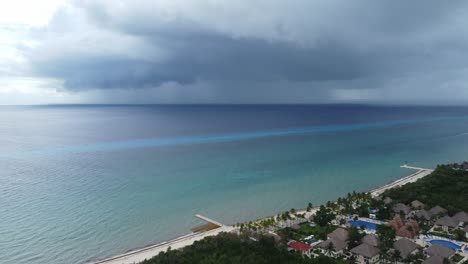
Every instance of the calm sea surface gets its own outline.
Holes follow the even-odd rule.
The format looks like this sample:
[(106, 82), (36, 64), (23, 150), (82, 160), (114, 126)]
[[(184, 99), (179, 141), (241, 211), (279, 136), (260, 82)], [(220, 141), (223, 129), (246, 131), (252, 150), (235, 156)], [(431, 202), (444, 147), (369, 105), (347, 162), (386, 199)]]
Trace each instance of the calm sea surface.
[(105, 257), (187, 233), (198, 222), (192, 214), (199, 213), (226, 223), (234, 223), (275, 214), (293, 207), (300, 208), (311, 202), (316, 205), (354, 190), (368, 190), (410, 173), (398, 167), (405, 161), (415, 166), (432, 167), (439, 163), (460, 161), (468, 159), (468, 108), (339, 106), (44, 106), (40, 107), (0, 107), (0, 263), (31, 264), (85, 263), (90, 260)]

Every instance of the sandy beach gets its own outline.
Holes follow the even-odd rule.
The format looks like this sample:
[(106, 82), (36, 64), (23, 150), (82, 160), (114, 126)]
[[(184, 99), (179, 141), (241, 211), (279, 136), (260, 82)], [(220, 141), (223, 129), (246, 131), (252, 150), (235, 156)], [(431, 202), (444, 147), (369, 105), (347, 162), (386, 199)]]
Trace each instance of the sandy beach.
[(383, 186), (370, 191), (371, 195), (374, 197), (378, 196), (387, 190), (393, 188), (399, 187), (409, 183), (414, 182), (428, 175), (434, 171), (432, 169), (428, 169), (416, 167), (406, 166), (408, 165), (402, 165), (401, 168), (416, 170), (416, 172), (408, 176), (399, 179)]
[(93, 262), (93, 264), (133, 264), (138, 263), (155, 256), (162, 252), (167, 251), (168, 248), (175, 249), (179, 249), (193, 244), (194, 242), (210, 236), (214, 236), (222, 232), (230, 232), (235, 228), (228, 226), (221, 226), (219, 228), (204, 232), (198, 233), (193, 233), (176, 238), (175, 239), (159, 243), (155, 245), (150, 246), (140, 249), (132, 251), (119, 255), (109, 258)]

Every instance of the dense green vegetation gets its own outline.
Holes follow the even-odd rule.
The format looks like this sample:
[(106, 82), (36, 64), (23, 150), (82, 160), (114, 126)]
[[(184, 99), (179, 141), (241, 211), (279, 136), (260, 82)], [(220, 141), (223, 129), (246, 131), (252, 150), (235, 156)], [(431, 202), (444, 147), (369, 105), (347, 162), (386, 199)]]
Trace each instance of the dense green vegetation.
[(347, 264), (347, 261), (330, 258), (324, 256), (312, 259), (304, 258), (297, 253), (289, 252), (284, 248), (275, 244), (272, 238), (262, 237), (258, 242), (253, 241), (249, 238), (232, 234), (221, 234), (215, 237), (209, 237), (195, 243), (181, 250), (174, 250), (162, 253), (152, 259), (142, 262), (142, 264), (217, 264), (221, 263), (226, 264), (272, 264), (276, 263), (280, 264), (316, 264), (320, 263), (325, 264)]
[(321, 205), (319, 209), (316, 213), (314, 218), (314, 222), (315, 222), (320, 226), (325, 226), (329, 224), (335, 217), (336, 216), (330, 209), (330, 207), (326, 207), (323, 205)]
[(463, 259), (464, 257), (459, 254), (455, 254), (452, 258), (451, 260), (455, 263), (457, 263)]
[(392, 259), (396, 262), (400, 259), (398, 259), (398, 253), (394, 256), (389, 255), (390, 249), (393, 248), (393, 244), (395, 239), (395, 230), (390, 227), (391, 226), (383, 225), (378, 225), (377, 228), (376, 233), (379, 239), (379, 247), (381, 254), (381, 258), (385, 260)]
[(407, 184), (399, 188), (397, 188), (388, 190), (382, 195), (391, 197), (395, 201), (407, 204), (414, 200), (418, 200), (424, 203), (426, 206), (431, 207), (438, 205), (448, 209), (451, 214), (461, 211), (468, 211), (468, 184), (468, 171), (460, 169), (455, 169), (450, 165), (439, 165), (432, 174), (414, 183)]
[(365, 234), (360, 232), (357, 227), (350, 227), (348, 230), (348, 237), (349, 235), (348, 244), (348, 248), (349, 250), (361, 244), (361, 240), (365, 235)]

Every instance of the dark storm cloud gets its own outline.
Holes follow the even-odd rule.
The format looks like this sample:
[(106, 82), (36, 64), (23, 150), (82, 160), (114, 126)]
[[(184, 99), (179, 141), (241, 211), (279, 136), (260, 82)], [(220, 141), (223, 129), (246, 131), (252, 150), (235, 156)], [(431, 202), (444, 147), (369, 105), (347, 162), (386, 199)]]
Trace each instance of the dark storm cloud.
[[(467, 4), (461, 1), (441, 2), (437, 1), (292, 1), (286, 5), (273, 1), (243, 2), (209, 5), (204, 2), (180, 2), (176, 7), (158, 2), (102, 2), (84, 1), (58, 13), (49, 26), (35, 33), (46, 44), (25, 51), (35, 74), (64, 80), (65, 89), (74, 90), (127, 88), (132, 89), (152, 88), (171, 82), (189, 86), (201, 82), (210, 83), (220, 90), (211, 94), (227, 93), (236, 98), (236, 83), (250, 88), (240, 89), (237, 95), (241, 101), (250, 93), (254, 96), (256, 87), (263, 93), (269, 84), (278, 83), (283, 85), (271, 85), (272, 94), (284, 94), (278, 90), (299, 85), (304, 93), (304, 84), (308, 84), (312, 95), (317, 88), (317, 95), (330, 100), (330, 95), (324, 96), (323, 90), (356, 89), (378, 89), (377, 94), (389, 94), (392, 90), (391, 84), (414, 85), (408, 93), (415, 96), (423, 91), (436, 95), (448, 87), (447, 80), (468, 67), (467, 36), (465, 29), (468, 21)], [(418, 87), (427, 84), (427, 74), (436, 75), (437, 82), (432, 88)], [(378, 96), (369, 100), (386, 101)], [(216, 103), (216, 97), (209, 99)], [(231, 15), (234, 19), (226, 19)]]
[[(172, 39), (169, 45), (173, 54), (169, 60), (164, 62), (139, 60), (105, 56), (98, 56), (90, 58), (69, 57), (50, 62), (37, 69), (40, 74), (66, 79), (66, 88), (75, 89), (94, 87), (102, 88), (141, 87), (159, 85), (164, 82), (173, 81), (183, 84), (194, 82), (198, 78), (214, 81), (261, 81), (288, 80), (294, 82), (318, 80), (348, 80), (361, 76), (360, 55), (336, 43), (326, 43), (312, 49), (297, 47), (289, 44), (279, 43), (269, 43), (262, 40), (240, 39), (232, 39), (224, 36), (209, 34), (201, 35)], [(150, 41), (158, 42), (152, 38)]]
[[(197, 79), (201, 79), (220, 82), (227, 81), (264, 81), (287, 80), (294, 82), (325, 80), (348, 80), (361, 76), (362, 72), (367, 65), (361, 63), (362, 58), (359, 53), (337, 41), (329, 39), (318, 42), (312, 47), (302, 47), (293, 43), (281, 42), (273, 42), (257, 38), (233, 38), (222, 33), (199, 31), (181, 31), (178, 23), (144, 33), (138, 32), (139, 37), (143, 38), (149, 45), (160, 46), (170, 54), (170, 59), (162, 61), (141, 59), (139, 60), (116, 56), (103, 55), (85, 56), (60, 56), (49, 60), (36, 69), (39, 74), (65, 79), (66, 88), (74, 89), (87, 88), (143, 88), (149, 86), (156, 86), (169, 81), (174, 81), (182, 84), (191, 83)], [(119, 45), (119, 43), (109, 43), (109, 45)]]

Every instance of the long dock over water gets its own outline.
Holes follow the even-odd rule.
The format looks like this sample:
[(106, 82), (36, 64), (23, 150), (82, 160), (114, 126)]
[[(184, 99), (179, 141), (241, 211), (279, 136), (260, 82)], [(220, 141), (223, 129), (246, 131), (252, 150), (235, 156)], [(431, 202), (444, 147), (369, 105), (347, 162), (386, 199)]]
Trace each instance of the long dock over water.
[(209, 223), (216, 225), (220, 227), (224, 226), (223, 224), (217, 221), (211, 219), (207, 217), (203, 216), (199, 214), (195, 214), (195, 218), (196, 217)]
[(404, 185), (410, 183), (414, 182), (432, 173), (434, 169), (429, 169), (417, 167), (409, 166), (405, 164), (399, 167), (414, 170), (416, 170), (416, 172), (408, 176), (404, 177), (385, 185), (375, 189), (371, 191), (371, 195), (375, 197), (380, 195), (388, 189), (399, 187)]

